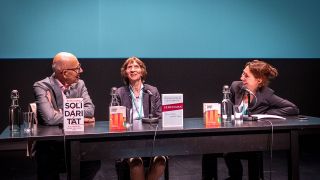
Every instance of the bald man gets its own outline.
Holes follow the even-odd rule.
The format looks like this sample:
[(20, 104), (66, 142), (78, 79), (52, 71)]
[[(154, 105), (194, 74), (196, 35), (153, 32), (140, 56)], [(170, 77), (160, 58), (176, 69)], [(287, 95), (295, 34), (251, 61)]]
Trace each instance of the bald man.
[[(83, 71), (83, 70), (77, 58), (73, 54), (65, 52), (60, 52), (53, 58), (52, 67), (53, 73), (51, 76), (37, 82), (33, 85), (37, 108), (37, 116), (39, 124), (46, 125), (63, 125), (63, 101), (67, 98), (83, 98), (84, 104), (84, 109), (85, 123), (92, 123), (95, 121), (94, 116), (94, 106), (86, 88), (84, 81), (80, 79), (80, 75)], [(37, 179), (42, 180), (58, 180), (60, 176), (59, 173), (66, 171), (65, 162), (65, 150), (63, 141), (39, 141), (35, 143), (33, 150), (37, 164)], [(93, 179), (100, 166), (100, 161), (96, 161), (92, 162), (83, 162), (84, 166), (90, 170), (81, 170), (81, 179)]]
[(83, 98), (84, 102), (84, 110), (85, 122), (94, 122), (94, 105), (91, 100), (86, 87), (84, 81), (80, 79), (80, 75), (83, 71), (83, 70), (77, 58), (73, 54), (65, 52), (59, 52), (54, 58), (52, 64), (53, 74), (49, 77), (35, 83), (33, 87), (37, 106), (37, 115), (39, 123), (45, 125), (56, 125), (63, 124), (63, 99), (68, 98)]

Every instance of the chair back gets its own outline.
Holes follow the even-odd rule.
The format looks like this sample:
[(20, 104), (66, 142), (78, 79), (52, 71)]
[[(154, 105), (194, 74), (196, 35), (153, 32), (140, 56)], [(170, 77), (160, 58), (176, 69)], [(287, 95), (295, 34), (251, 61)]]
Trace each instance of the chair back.
[(31, 112), (35, 113), (34, 114), (35, 124), (38, 124), (37, 115), (37, 106), (35, 102), (31, 103), (29, 103), (28, 111)]

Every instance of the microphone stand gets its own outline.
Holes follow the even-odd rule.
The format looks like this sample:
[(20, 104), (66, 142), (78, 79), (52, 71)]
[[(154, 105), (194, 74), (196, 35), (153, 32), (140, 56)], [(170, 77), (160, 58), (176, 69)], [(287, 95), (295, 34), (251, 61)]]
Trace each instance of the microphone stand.
[(249, 106), (251, 102), (250, 99), (250, 94), (251, 93), (247, 92), (248, 104), (247, 110), (248, 109), (247, 113), (250, 118), (250, 115)]
[(151, 100), (152, 93), (147, 90), (148, 91), (146, 91), (149, 96), (148, 103), (149, 101), (149, 113), (148, 117), (146, 117), (142, 118), (142, 122), (145, 123), (157, 123), (159, 122), (159, 118), (157, 117), (153, 117), (152, 111), (152, 107)]
[(255, 121), (259, 119), (256, 117), (251, 116), (250, 114), (249, 107), (250, 102), (251, 104), (250, 99), (251, 101), (250, 96), (250, 92), (248, 92), (246, 91), (247, 96), (248, 100), (247, 115), (243, 115), (243, 120), (246, 121)]

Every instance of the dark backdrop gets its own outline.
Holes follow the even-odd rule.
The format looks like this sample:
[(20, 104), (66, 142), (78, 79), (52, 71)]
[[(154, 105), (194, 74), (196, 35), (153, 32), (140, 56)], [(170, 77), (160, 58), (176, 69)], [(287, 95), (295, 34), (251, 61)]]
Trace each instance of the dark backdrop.
[[(234, 80), (239, 80), (244, 65), (247, 61), (253, 59), (142, 59), (147, 65), (148, 74), (146, 82), (159, 88), (160, 93), (184, 93), (184, 117), (197, 117), (202, 116), (202, 103), (207, 102), (220, 102), (222, 98), (222, 85), (229, 84)], [(276, 92), (276, 94), (291, 101), (300, 107), (301, 114), (316, 116), (320, 116), (320, 112), (316, 104), (320, 99), (317, 94), (320, 90), (318, 85), (317, 72), (320, 68), (320, 59), (263, 59), (278, 68), (280, 75), (270, 85)], [(32, 85), (36, 81), (51, 75), (51, 59), (0, 59), (0, 65), (1, 69), (0, 74), (1, 81), (0, 98), (1, 102), (0, 115), (0, 130), (4, 129), (8, 124), (8, 108), (10, 104), (10, 93), (12, 89), (17, 89), (20, 93), (20, 104), (23, 110), (27, 110), (27, 104), (34, 101)], [(122, 80), (120, 76), (120, 67), (125, 59), (79, 59), (85, 72), (81, 76), (85, 81), (90, 95), (96, 107), (95, 116), (97, 120), (107, 120), (107, 109), (110, 98), (110, 89), (113, 85), (118, 87), (122, 85)]]

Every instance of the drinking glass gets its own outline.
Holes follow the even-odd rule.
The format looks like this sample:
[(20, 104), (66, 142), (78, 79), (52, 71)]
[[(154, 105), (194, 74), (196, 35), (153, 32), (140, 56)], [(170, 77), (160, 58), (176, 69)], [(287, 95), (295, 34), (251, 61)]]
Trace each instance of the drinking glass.
[(126, 108), (126, 120), (125, 124), (126, 128), (131, 128), (133, 125), (133, 114), (132, 109)]
[(242, 109), (243, 111), (243, 106), (238, 105), (234, 105), (233, 107), (234, 113), (234, 120), (237, 121), (241, 121), (242, 123), (243, 119), (243, 113)]
[(26, 133), (30, 133), (32, 131), (34, 122), (35, 119), (34, 114), (33, 112), (23, 112), (23, 116), (24, 128), (24, 132)]

